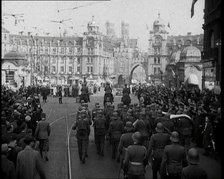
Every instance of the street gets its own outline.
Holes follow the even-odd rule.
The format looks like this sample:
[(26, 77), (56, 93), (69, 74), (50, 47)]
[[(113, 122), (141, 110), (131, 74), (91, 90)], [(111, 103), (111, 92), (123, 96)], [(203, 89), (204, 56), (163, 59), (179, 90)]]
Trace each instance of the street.
[[(76, 140), (75, 133), (72, 129), (73, 124), (75, 120), (76, 112), (80, 104), (76, 102), (75, 98), (63, 97), (63, 104), (58, 104), (58, 97), (48, 97), (48, 102), (42, 105), (43, 110), (47, 115), (47, 119), (51, 124), (50, 146), (49, 157), (49, 161), (45, 162), (46, 166), (47, 179), (55, 179), (70, 178), (74, 179), (97, 178), (118, 178), (119, 169), (119, 165), (116, 161), (111, 159), (111, 147), (107, 141), (105, 145), (105, 153), (104, 157), (96, 155), (96, 149), (94, 141), (93, 129), (92, 127), (89, 139), (88, 157), (85, 164), (82, 164), (79, 160), (78, 153), (78, 149)], [(210, 157), (206, 157), (201, 155), (200, 165), (205, 169), (210, 179), (216, 179), (221, 178), (221, 168), (220, 163)], [(94, 106), (95, 102), (99, 102), (102, 107), (103, 99), (103, 93), (102, 91), (97, 94), (91, 96), (91, 103), (89, 103), (89, 109), (92, 110)], [(150, 164), (146, 170), (146, 178), (152, 178), (152, 172)], [(120, 96), (115, 96), (115, 105), (119, 103), (121, 98)], [(137, 98), (134, 96), (132, 96), (132, 103), (137, 102)], [(123, 177), (123, 173), (121, 171), (120, 175), (121, 179)], [(69, 147), (70, 157), (67, 151)], [(69, 144), (68, 141), (68, 137), (69, 135)]]

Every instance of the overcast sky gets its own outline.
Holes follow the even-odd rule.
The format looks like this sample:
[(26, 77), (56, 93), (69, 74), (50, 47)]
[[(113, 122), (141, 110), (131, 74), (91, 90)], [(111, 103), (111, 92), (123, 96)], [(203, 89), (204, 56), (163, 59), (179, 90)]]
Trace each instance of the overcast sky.
[[(130, 37), (139, 39), (138, 45), (142, 50), (146, 50), (148, 46), (148, 42), (149, 32), (147, 31), (152, 30), (153, 21), (158, 17), (158, 13), (160, 13), (160, 17), (165, 21), (166, 29), (170, 35), (186, 35), (188, 31), (194, 34), (199, 34), (203, 33), (202, 25), (204, 22), (203, 16), (204, 0), (199, 0), (195, 5), (195, 13), (192, 19), (191, 16), (191, 6), (192, 0), (112, 0), (110, 1), (42, 1), (3, 1), (2, 6), (2, 14), (5, 13), (11, 14), (24, 13), (25, 22), (20, 22), (16, 27), (14, 18), (11, 16), (3, 16), (4, 22), (3, 26), (11, 32), (18, 34), (19, 31), (25, 31), (25, 35), (29, 31), (37, 31), (32, 27), (37, 27), (44, 30), (39, 30), (39, 34), (41, 35), (45, 32), (49, 32), (51, 36), (55, 35), (59, 36), (59, 25), (63, 26), (61, 32), (66, 29), (69, 35), (76, 34), (81, 35), (86, 29), (86, 25), (92, 18), (93, 15), (95, 20), (99, 25), (101, 33), (105, 34), (105, 22), (109, 21), (115, 24), (115, 33), (119, 38), (121, 33), (120, 31), (121, 21), (129, 23), (130, 27), (129, 29)], [(50, 22), (52, 20), (58, 21), (68, 19), (72, 17), (72, 20), (65, 22), (66, 25)], [(62, 9), (72, 8), (78, 6), (82, 6), (85, 5), (87, 6), (72, 10), (67, 10), (59, 11)], [(166, 26), (170, 22), (170, 29)], [(68, 27), (73, 25), (73, 30)], [(146, 27), (147, 23), (149, 30)]]

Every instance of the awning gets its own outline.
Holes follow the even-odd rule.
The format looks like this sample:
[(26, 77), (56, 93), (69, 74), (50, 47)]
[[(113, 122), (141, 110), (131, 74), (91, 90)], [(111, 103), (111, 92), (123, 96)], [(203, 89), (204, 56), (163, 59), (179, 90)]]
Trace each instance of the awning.
[(187, 79), (186, 81), (188, 84), (199, 85), (198, 77), (194, 74), (191, 74)]

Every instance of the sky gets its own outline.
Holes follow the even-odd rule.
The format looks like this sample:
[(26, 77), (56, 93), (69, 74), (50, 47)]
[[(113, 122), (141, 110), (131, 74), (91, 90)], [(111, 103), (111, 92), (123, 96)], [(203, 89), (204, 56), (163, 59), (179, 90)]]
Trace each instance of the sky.
[[(95, 22), (99, 25), (100, 31), (104, 34), (106, 34), (105, 25), (106, 21), (114, 23), (116, 36), (121, 37), (121, 22), (123, 21), (129, 24), (129, 34), (130, 38), (137, 38), (139, 48), (146, 52), (148, 47), (149, 31), (153, 29), (153, 23), (157, 18), (159, 12), (161, 18), (164, 22), (169, 35), (186, 35), (189, 31), (193, 34), (202, 34), (203, 32), (202, 26), (204, 22), (203, 16), (204, 0), (197, 1), (194, 8), (195, 12), (193, 17), (191, 19), (191, 8), (192, 0), (131, 0), (89, 1), (76, 1), (2, 1), (2, 18), (4, 22), (3, 26), (13, 34), (18, 34), (19, 31), (23, 31), (27, 36), (27, 32), (37, 33), (42, 36), (45, 33), (50, 33), (50, 36), (59, 36), (63, 31), (67, 31), (68, 35), (75, 35), (82, 36), (87, 29), (87, 23), (91, 21), (93, 15)], [(22, 13), (24, 21), (20, 21), (16, 26), (14, 17), (5, 15), (5, 13), (10, 14), (18, 14)], [(50, 22), (55, 21), (66, 20), (71, 19), (63, 23), (65, 24)], [(83, 6), (77, 9), (71, 10), (72, 7)], [(170, 24), (170, 28), (167, 27), (168, 23)], [(59, 30), (59, 26), (61, 26), (61, 30)]]

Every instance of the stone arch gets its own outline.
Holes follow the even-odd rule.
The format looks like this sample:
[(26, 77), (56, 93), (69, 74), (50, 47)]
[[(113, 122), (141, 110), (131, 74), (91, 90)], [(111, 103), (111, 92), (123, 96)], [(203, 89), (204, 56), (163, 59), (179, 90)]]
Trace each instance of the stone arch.
[(130, 72), (129, 79), (129, 84), (131, 84), (131, 82), (134, 70), (138, 67), (140, 66), (141, 67), (145, 70), (146, 78), (146, 82), (148, 80), (147, 77), (147, 73), (148, 75), (147, 70), (142, 63), (138, 63), (136, 64), (132, 67), (132, 68)]

